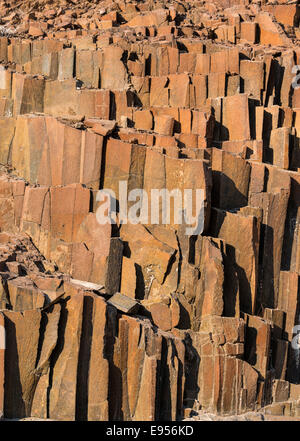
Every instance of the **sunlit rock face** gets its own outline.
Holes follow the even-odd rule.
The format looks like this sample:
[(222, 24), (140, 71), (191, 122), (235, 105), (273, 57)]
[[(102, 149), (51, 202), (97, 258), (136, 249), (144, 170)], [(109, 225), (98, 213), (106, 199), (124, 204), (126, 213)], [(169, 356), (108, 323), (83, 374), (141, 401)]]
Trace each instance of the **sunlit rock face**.
[(88, 1), (25, 1), (0, 2), (0, 417), (87, 421), (176, 421), (184, 418), (207, 419), (237, 418), (241, 420), (300, 416), (300, 283), (300, 142), (300, 10), (296, 2), (259, 2), (232, 0), (202, 1)]

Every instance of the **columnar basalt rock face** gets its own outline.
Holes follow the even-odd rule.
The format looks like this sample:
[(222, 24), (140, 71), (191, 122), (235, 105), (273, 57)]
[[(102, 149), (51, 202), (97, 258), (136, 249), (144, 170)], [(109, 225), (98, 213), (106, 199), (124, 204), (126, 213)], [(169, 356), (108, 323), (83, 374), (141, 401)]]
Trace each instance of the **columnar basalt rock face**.
[[(255, 412), (300, 417), (300, 353), (298, 342), (300, 323), (300, 165), (299, 6), (294, 2), (219, 0), (214, 2), (100, 1), (61, 2), (2, 1), (0, 14), (0, 418), (36, 418), (60, 420), (96, 421), (179, 420), (201, 411), (226, 416)], [(196, 198), (186, 207), (187, 192), (202, 193), (201, 231), (187, 233), (197, 209)], [(111, 207), (111, 222), (100, 222)], [(110, 190), (110, 199), (105, 201), (101, 190)], [(157, 206), (152, 206), (152, 192), (157, 196)], [(170, 201), (169, 220), (164, 204)], [(133, 223), (129, 213), (139, 220)]]

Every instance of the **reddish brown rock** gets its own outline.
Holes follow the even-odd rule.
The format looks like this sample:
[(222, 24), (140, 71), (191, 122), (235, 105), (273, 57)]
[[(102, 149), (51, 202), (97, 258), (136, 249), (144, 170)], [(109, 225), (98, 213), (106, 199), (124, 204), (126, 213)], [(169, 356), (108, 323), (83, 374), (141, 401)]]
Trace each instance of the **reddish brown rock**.
[(46, 314), (46, 328), (43, 340), (41, 354), (40, 352), (35, 374), (38, 378), (34, 394), (31, 410), (31, 416), (39, 418), (48, 418), (48, 398), (47, 394), (50, 387), (50, 358), (56, 346), (58, 337), (58, 328), (60, 317), (61, 307), (59, 304), (55, 304), (50, 312), (49, 309)]
[[(258, 263), (259, 229), (259, 223), (256, 217), (252, 215), (243, 214), (217, 211), (212, 212), (214, 216), (212, 222), (215, 227), (214, 232), (218, 231), (217, 235), (232, 247), (231, 252), (237, 265), (237, 271), (241, 290), (240, 307), (242, 311), (254, 312), (256, 305), (256, 297), (258, 285)], [(237, 225), (239, 230), (235, 229)]]
[[(90, 260), (83, 262), (79, 260), (80, 256), (80, 248), (76, 254), (73, 254), (72, 265), (72, 275), (74, 278), (85, 279), (92, 282), (103, 284), (106, 289), (108, 294), (113, 294), (119, 291), (120, 286), (122, 258), (123, 245), (121, 240), (116, 237), (111, 237), (111, 225), (107, 224), (103, 225), (99, 224), (94, 213), (89, 213), (89, 215), (84, 219), (79, 228), (76, 238), (76, 242), (84, 244), (89, 252)], [(79, 266), (85, 264), (82, 276), (80, 277), (83, 267)], [(86, 252), (85, 258), (88, 256)]]
[[(250, 125), (249, 120), (248, 97), (246, 94), (229, 97), (223, 99), (223, 115), (224, 135), (225, 141), (226, 139), (233, 140), (245, 140), (250, 139)], [(238, 116), (235, 109), (239, 109)]]
[(170, 116), (166, 115), (160, 115), (155, 118), (155, 124), (154, 131), (162, 135), (166, 135), (171, 136), (173, 135), (174, 125), (174, 120), (175, 119)]
[[(299, 5), (282, 0), (278, 4), (228, 1), (176, 3), (161, 5), (157, 1), (111, 4), (89, 0), (78, 3), (54, 1), (41, 7), (26, 0), (1, 3), (0, 74), (0, 327), (4, 317), (7, 349), (0, 348), (0, 413), (9, 418), (30, 417), (63, 420), (138, 420), (161, 421), (179, 420), (200, 411), (246, 420), (250, 411), (269, 417), (295, 418), (299, 413), (298, 395), (299, 371), (298, 329), (299, 323), (300, 223), (300, 141), (298, 69), (300, 61)], [(187, 216), (188, 207), (175, 198), (178, 192), (202, 190), (203, 202), (200, 229), (196, 232)], [(117, 211), (113, 224), (101, 222), (101, 189), (111, 189), (115, 194), (108, 205)], [(126, 223), (123, 200), (130, 197), (126, 211), (136, 215), (138, 222)], [(163, 195), (170, 206), (170, 219), (163, 218)], [(152, 213), (152, 190), (157, 189), (158, 210)], [(141, 201), (133, 201), (131, 190), (144, 190)], [(193, 215), (198, 206), (192, 200)]]
[(53, 379), (49, 397), (50, 401), (49, 410), (49, 415), (50, 419), (75, 420), (76, 405), (77, 369), (79, 353), (81, 332), (83, 305), (84, 296), (79, 295), (72, 297), (68, 303), (67, 310), (63, 309), (61, 318), (64, 328), (64, 334), (58, 342), (58, 348), (56, 354), (53, 371)]
[[(5, 381), (4, 404), (4, 414), (6, 418), (22, 418), (30, 415), (36, 378), (35, 377), (35, 369), (37, 360), (41, 314), (40, 310), (31, 310), (23, 312), (17, 312), (7, 311), (3, 312), (5, 320), (6, 344), (8, 349), (5, 350)], [(15, 378), (19, 379), (17, 384)]]
[(0, 315), (0, 336), (1, 340), (0, 347), (0, 418), (2, 418), (4, 414), (4, 385), (5, 379), (4, 375), (5, 365), (5, 353), (6, 345), (5, 326), (4, 317), (2, 313)]
[(34, 286), (32, 282), (28, 279), (24, 277), (20, 277), (7, 281), (7, 287), (11, 306), (14, 311), (18, 311), (31, 310), (40, 308), (44, 306), (46, 300), (44, 294)]

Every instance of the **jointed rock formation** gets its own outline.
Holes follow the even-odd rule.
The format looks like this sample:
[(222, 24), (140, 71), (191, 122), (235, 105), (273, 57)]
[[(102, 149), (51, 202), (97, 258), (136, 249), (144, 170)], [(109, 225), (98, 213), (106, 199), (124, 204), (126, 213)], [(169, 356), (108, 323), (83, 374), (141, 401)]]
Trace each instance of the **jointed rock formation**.
[[(28, 0), (1, 2), (0, 9), (0, 307), (0, 415), (8, 419), (31, 417), (60, 420), (178, 420), (200, 411), (226, 416), (253, 411), (296, 417), (300, 415), (300, 353), (297, 342), (300, 325), (300, 209), (300, 55), (300, 10), (297, 2), (236, 0), (196, 1), (156, 1)], [(152, 189), (204, 190), (203, 233), (191, 236), (185, 233), (186, 225), (157, 223), (136, 224), (119, 222), (103, 225), (97, 220), (98, 189), (111, 189), (120, 203), (119, 182), (125, 183), (128, 191), (141, 188), (149, 194)]]

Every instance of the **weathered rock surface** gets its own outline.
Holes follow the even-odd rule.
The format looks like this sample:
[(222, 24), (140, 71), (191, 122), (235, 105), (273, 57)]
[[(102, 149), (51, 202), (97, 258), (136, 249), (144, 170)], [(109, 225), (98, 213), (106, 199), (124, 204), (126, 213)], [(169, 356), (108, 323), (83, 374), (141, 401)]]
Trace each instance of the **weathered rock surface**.
[[(68, 420), (118, 420), (243, 419), (299, 418), (300, 241), (300, 93), (299, 78), (300, 9), (296, 1), (260, 2), (232, 0), (202, 1), (79, 1), (14, 1), (0, 4), (0, 418)], [(187, 208), (183, 199), (199, 189), (202, 195), (201, 211), (195, 198)], [(112, 209), (111, 222), (101, 223), (105, 206)], [(110, 199), (104, 200), (104, 190), (110, 190)], [(135, 215), (135, 222), (128, 221), (128, 214)], [(158, 202), (154, 211), (151, 203), (156, 197)]]

